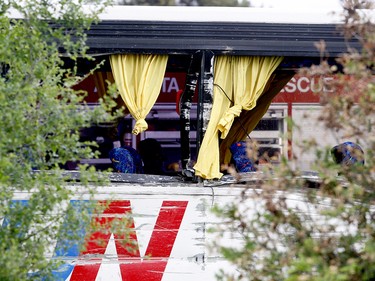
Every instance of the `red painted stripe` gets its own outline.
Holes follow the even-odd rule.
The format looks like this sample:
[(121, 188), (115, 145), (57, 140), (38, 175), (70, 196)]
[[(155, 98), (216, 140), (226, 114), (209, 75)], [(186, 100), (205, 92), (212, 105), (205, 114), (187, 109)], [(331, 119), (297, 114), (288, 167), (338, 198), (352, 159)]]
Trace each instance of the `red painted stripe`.
[(121, 263), (120, 268), (123, 281), (160, 281), (162, 278), (171, 252), (179, 229), (188, 203), (187, 201), (164, 201), (160, 211), (148, 246), (146, 252), (146, 258), (132, 261), (131, 263)]
[[(149, 243), (146, 252), (146, 257), (141, 259), (133, 220), (131, 216), (117, 217), (114, 215), (131, 215), (130, 201), (114, 201), (109, 204), (103, 213), (104, 217), (95, 218), (94, 222), (98, 224), (103, 230), (99, 230), (88, 234), (86, 248), (80, 255), (91, 254), (104, 254), (111, 234), (108, 230), (108, 226), (116, 219), (125, 224), (127, 231), (120, 233), (114, 233), (115, 243), (120, 262), (120, 269), (123, 281), (161, 281), (180, 226), (188, 203), (187, 201), (164, 201), (161, 208)], [(75, 265), (70, 281), (95, 281), (101, 264), (101, 258), (97, 262), (90, 260), (90, 264)], [(99, 202), (100, 205), (106, 206), (106, 202)], [(111, 214), (115, 216), (107, 216)]]
[(101, 260), (99, 260), (98, 263), (92, 264), (81, 265), (77, 265), (75, 266), (70, 279), (72, 281), (94, 281), (96, 280), (97, 274), (101, 264)]
[(112, 202), (104, 201), (99, 201), (98, 204), (103, 207), (103, 206), (106, 207), (106, 208), (103, 213), (104, 214), (126, 214), (131, 211), (131, 204), (129, 200), (123, 200), (119, 201), (110, 201)]
[(120, 266), (123, 281), (159, 281), (162, 279), (168, 260), (159, 258), (157, 260), (147, 259), (135, 261), (130, 261), (130, 263), (122, 264)]
[[(87, 234), (85, 249), (79, 255), (96, 254), (101, 255), (105, 253), (111, 234), (108, 229), (114, 219), (121, 221), (126, 219), (124, 218), (117, 218), (108, 216), (106, 217), (98, 217), (94, 219), (95, 226), (99, 226), (99, 230)], [(79, 264), (74, 267), (70, 281), (93, 281), (96, 279), (101, 263), (101, 259), (97, 259), (99, 260), (93, 264)], [(100, 201), (99, 206), (107, 206), (102, 215), (121, 214), (131, 214), (130, 202), (128, 199), (123, 201), (113, 201), (108, 204), (108, 202)], [(118, 252), (122, 252), (122, 249), (126, 249), (126, 246), (116, 242), (116, 247)], [(130, 215), (128, 218), (128, 223), (131, 229), (134, 229), (134, 222)], [(131, 237), (137, 241), (137, 237)], [(91, 259), (89, 263), (92, 263)]]
[[(146, 256), (157, 257), (169, 257), (171, 252), (185, 212), (187, 205), (188, 201), (164, 201), (161, 208), (157, 221), (146, 252)], [(164, 247), (160, 247), (161, 244)]]

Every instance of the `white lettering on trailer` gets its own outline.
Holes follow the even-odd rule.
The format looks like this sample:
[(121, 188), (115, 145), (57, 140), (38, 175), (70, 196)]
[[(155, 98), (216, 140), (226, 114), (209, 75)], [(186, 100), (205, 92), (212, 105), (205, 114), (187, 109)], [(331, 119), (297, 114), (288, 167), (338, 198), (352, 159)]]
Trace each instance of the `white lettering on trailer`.
[(176, 77), (164, 77), (163, 83), (162, 86), (162, 92), (171, 93), (172, 91), (176, 91), (176, 92), (180, 90)]
[(293, 77), (281, 91), (282, 92), (293, 93), (298, 92), (303, 93), (307, 93), (311, 92), (315, 93), (323, 91), (323, 92), (327, 93), (331, 93), (335, 90), (332, 84), (333, 78), (334, 77), (314, 77), (310, 78), (308, 77), (302, 76), (300, 77)]

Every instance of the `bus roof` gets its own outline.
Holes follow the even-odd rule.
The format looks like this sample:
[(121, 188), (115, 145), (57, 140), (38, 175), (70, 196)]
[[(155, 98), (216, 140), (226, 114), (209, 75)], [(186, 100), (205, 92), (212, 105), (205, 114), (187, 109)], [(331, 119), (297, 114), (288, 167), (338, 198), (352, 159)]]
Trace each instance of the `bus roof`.
[(340, 15), (324, 9), (315, 9), (303, 10), (299, 9), (287, 10), (268, 8), (216, 7), (149, 6), (110, 6), (100, 16), (100, 22), (88, 31), (88, 45), (92, 54), (137, 53), (172, 54), (190, 54), (200, 51), (209, 51), (217, 55), (283, 56), (288, 57), (321, 58), (321, 53), (316, 46), (316, 42), (325, 41), (329, 58), (335, 58), (347, 51), (348, 46), (356, 49), (360, 46), (356, 39), (346, 40), (337, 26), (344, 24), (340, 19)]
[(336, 24), (341, 23), (340, 14), (332, 11), (323, 7), (318, 7), (315, 9), (292, 9), (257, 8), (241, 7), (233, 7), (181, 6), (110, 6), (100, 16), (101, 20), (151, 21), (166, 21), (189, 22), (237, 22), (280, 23), (318, 24)]
[[(90, 54), (98, 56), (122, 53), (143, 53), (183, 55), (188, 55), (201, 51), (208, 51), (218, 55), (280, 56), (291, 58), (303, 58), (297, 60), (303, 62), (306, 57), (309, 61), (322, 59), (322, 52), (315, 47), (317, 42), (324, 41), (326, 48), (324, 56), (333, 59), (348, 51), (348, 47), (356, 49), (361, 48), (357, 38), (344, 38), (342, 31), (337, 27), (343, 25), (340, 13), (319, 7), (315, 9), (280, 9), (268, 8), (187, 6), (123, 6), (109, 6), (99, 16), (100, 22), (91, 26), (87, 33), (87, 43)], [(19, 18), (16, 12), (12, 12), (11, 17)], [(89, 11), (91, 6), (85, 6), (85, 10)]]

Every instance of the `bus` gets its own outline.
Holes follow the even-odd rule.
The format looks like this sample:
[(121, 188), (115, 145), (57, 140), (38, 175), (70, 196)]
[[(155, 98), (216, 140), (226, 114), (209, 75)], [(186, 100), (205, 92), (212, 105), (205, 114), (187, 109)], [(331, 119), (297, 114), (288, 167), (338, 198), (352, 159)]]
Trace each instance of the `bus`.
[[(100, 17), (100, 22), (87, 31), (89, 52), (97, 60), (80, 62), (79, 71), (84, 77), (97, 62), (104, 61), (103, 65), (79, 84), (75, 88), (88, 91), (87, 102), (94, 106), (107, 90), (105, 81), (116, 83), (121, 95), (118, 105), (125, 105), (130, 113), (123, 116), (124, 138), (118, 140), (137, 150), (144, 139), (157, 139), (165, 152), (165, 164), (178, 163), (178, 174), (162, 175), (112, 173), (110, 186), (99, 187), (94, 197), (98, 206), (105, 206), (102, 216), (93, 216), (92, 221), (101, 223), (110, 220), (130, 218), (129, 230), (132, 249), (122, 243), (125, 234), (108, 231), (81, 234), (82, 240), (66, 250), (66, 240), (56, 241), (51, 245), (51, 258), (61, 258), (64, 264), (55, 272), (56, 280), (112, 280), (146, 281), (189, 280), (216, 280), (216, 275), (220, 269), (237, 272), (220, 252), (211, 249), (212, 242), (216, 240), (218, 233), (208, 231), (214, 226), (225, 223), (211, 212), (214, 206), (224, 206), (237, 198), (247, 185), (259, 186), (259, 174), (251, 173), (243, 176), (241, 182), (231, 175), (223, 175), (220, 168), (227, 155), (229, 145), (249, 137), (257, 141), (262, 149), (277, 149), (281, 156), (292, 157), (295, 138), (288, 139), (284, 135), (292, 129), (287, 126), (287, 117), (302, 121), (302, 114), (308, 110), (319, 110), (319, 99), (314, 93), (322, 90), (330, 93), (336, 91), (330, 84), (334, 77), (307, 77), (297, 74), (298, 69), (317, 64), (323, 59), (334, 66), (336, 58), (346, 51), (348, 46), (359, 47), (358, 41), (345, 39), (337, 27), (341, 23), (340, 18), (319, 7), (315, 10), (278, 11), (266, 8), (113, 6), (106, 9)], [(118, 124), (99, 124), (84, 134), (88, 139), (97, 141), (101, 154), (99, 159), (82, 159), (81, 163), (93, 165), (99, 170), (106, 170), (112, 163), (108, 153), (115, 145), (108, 133)], [(68, 203), (78, 212), (90, 194), (84, 188), (72, 183), (77, 195)], [(151, 87), (153, 100), (139, 109), (124, 98), (132, 97), (134, 101)], [(252, 90), (253, 99), (240, 106), (235, 93), (228, 90), (241, 87)], [(233, 232), (221, 238), (229, 245), (242, 245), (241, 233)], [(303, 190), (291, 190), (290, 197), (294, 207), (303, 203)], [(322, 54), (314, 45), (321, 40), (326, 41), (326, 54)], [(216, 128), (228, 111), (230, 121), (220, 131)], [(306, 180), (311, 183), (320, 181), (316, 174), (306, 173)], [(15, 200), (27, 200), (29, 194), (17, 192)], [(134, 84), (133, 76), (138, 75), (143, 84)], [(68, 173), (74, 180), (78, 172), (73, 170)], [(82, 250), (77, 246), (85, 241), (87, 245)], [(146, 75), (143, 67), (148, 68), (151, 76)], [(249, 77), (260, 82), (250, 84)], [(241, 65), (247, 70), (240, 73)], [(141, 65), (140, 70), (133, 65)], [(301, 166), (307, 171), (309, 166)], [(142, 127), (146, 122), (148, 129)], [(323, 135), (323, 131), (314, 132)], [(215, 153), (216, 157), (208, 157)]]

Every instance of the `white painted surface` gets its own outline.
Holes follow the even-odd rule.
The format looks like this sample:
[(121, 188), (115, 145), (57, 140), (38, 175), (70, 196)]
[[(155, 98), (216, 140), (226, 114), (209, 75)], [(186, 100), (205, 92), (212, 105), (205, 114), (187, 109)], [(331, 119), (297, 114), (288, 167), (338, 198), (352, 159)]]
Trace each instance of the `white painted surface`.
[(183, 21), (192, 22), (248, 22), (271, 23), (303, 23), (310, 24), (333, 23), (339, 23), (342, 21), (339, 15), (333, 14), (331, 9), (318, 6), (314, 9), (303, 8), (299, 7), (291, 9), (287, 7), (283, 9), (266, 8), (232, 7), (202, 7), (164, 6), (113, 6), (108, 8), (100, 15), (100, 19), (105, 20), (124, 20), (147, 21), (175, 21), (179, 22)]
[[(212, 232), (207, 231), (212, 227), (219, 224), (223, 225), (224, 221), (213, 214), (211, 208), (215, 205), (224, 206), (229, 203), (236, 201), (244, 190), (245, 185), (232, 185), (209, 187), (198, 184), (167, 184), (150, 183), (146, 186), (138, 184), (120, 183), (114, 183), (108, 186), (99, 188), (93, 200), (125, 201), (129, 200), (140, 253), (140, 257), (132, 257), (128, 258), (118, 256), (115, 236), (111, 234), (103, 254), (72, 256), (65, 257), (66, 267), (72, 269), (72, 265), (80, 264), (89, 269), (88, 265), (99, 264), (99, 269), (95, 274), (95, 278), (82, 277), (78, 279), (71, 274), (64, 280), (109, 281), (125, 280), (132, 281), (149, 281), (150, 279), (136, 276), (129, 279), (123, 279), (127, 272), (120, 269), (124, 264), (129, 265), (126, 269), (132, 271), (138, 265), (142, 266), (149, 261), (168, 261), (160, 279), (151, 279), (163, 281), (193, 281), (197, 280), (216, 281), (215, 275), (223, 268), (227, 272), (235, 272), (235, 268), (226, 261), (218, 252), (209, 247), (215, 241), (220, 241), (221, 245), (240, 246), (243, 242), (241, 233), (237, 231)], [(176, 202), (186, 202), (187, 204), (169, 256), (145, 258), (146, 249), (151, 244), (152, 236), (155, 237), (155, 225), (160, 216), (162, 205), (165, 201)], [(318, 200), (318, 204), (314, 206), (306, 202), (301, 192), (291, 188), (287, 194), (275, 191), (274, 196), (286, 195), (291, 208), (305, 218), (316, 217), (318, 210), (329, 205), (329, 200)], [(262, 202), (253, 197), (255, 191), (250, 188), (247, 192), (248, 198), (245, 205), (241, 205), (241, 212), (246, 212), (250, 218), (257, 211), (263, 210)], [(73, 200), (82, 200), (90, 198), (86, 188), (77, 185), (69, 187), (76, 191)], [(157, 244), (157, 248), (164, 249), (164, 232), (169, 229), (162, 229), (161, 234), (162, 240)], [(17, 193), (15, 199), (28, 199), (28, 193)], [(146, 272), (152, 272), (152, 268), (146, 268)], [(348, 231), (347, 227), (343, 226), (343, 231)], [(116, 217), (121, 213), (115, 213)]]
[(279, 9), (293, 9), (297, 8), (302, 9), (300, 8), (309, 9), (319, 9), (336, 11), (341, 9), (341, 5), (340, 0), (306, 0), (302, 1), (296, 0), (281, 0), (283, 1), (277, 0), (251, 0), (251, 5), (254, 7), (272, 8)]
[[(187, 201), (187, 206), (169, 257), (164, 257), (168, 261), (161, 281), (169, 281), (216, 280), (215, 275), (222, 268), (228, 269), (232, 267), (217, 252), (209, 250), (209, 244), (213, 242), (216, 233), (209, 233), (207, 229), (221, 221), (211, 212), (211, 207), (215, 204), (223, 205), (232, 200), (242, 192), (243, 187), (204, 187), (198, 184), (179, 186), (164, 186), (152, 183), (148, 186), (134, 184), (116, 183), (109, 186), (99, 188), (93, 200), (111, 200), (121, 201), (129, 200), (131, 204), (131, 210), (136, 232), (141, 259), (145, 259), (145, 253), (150, 241), (163, 201)], [(115, 245), (115, 240), (112, 233), (103, 255), (87, 256), (68, 256), (64, 258), (68, 265), (80, 264), (87, 265), (100, 262), (100, 265), (95, 280), (110, 281), (123, 280), (120, 269), (120, 263), (125, 261), (119, 261)], [(73, 200), (88, 200), (90, 196), (85, 188), (76, 185), (71, 187), (76, 190)], [(28, 193), (16, 193), (15, 200), (28, 199)], [(141, 261), (135, 257), (132, 262), (137, 263)], [(66, 280), (74, 280), (71, 273)], [(144, 279), (135, 279), (134, 281), (148, 281)], [(230, 238), (236, 240), (238, 236)], [(84, 279), (88, 281), (95, 279)]]

